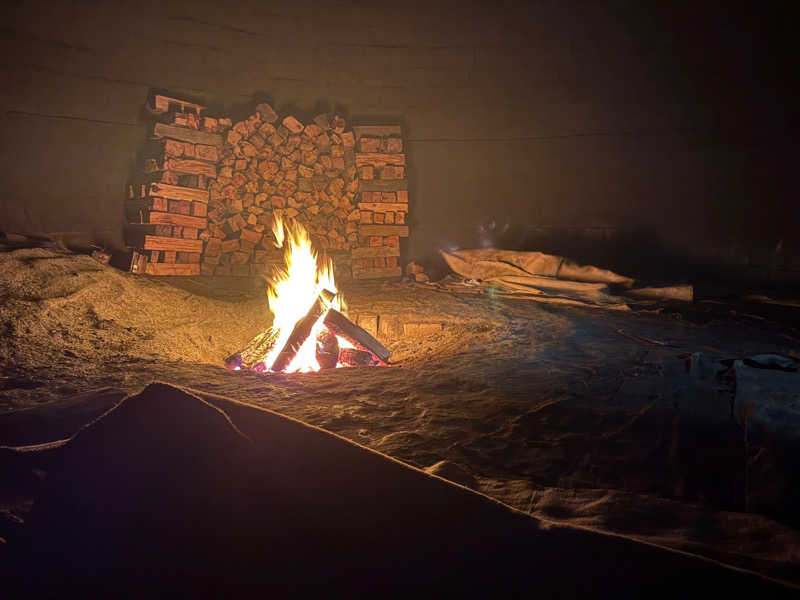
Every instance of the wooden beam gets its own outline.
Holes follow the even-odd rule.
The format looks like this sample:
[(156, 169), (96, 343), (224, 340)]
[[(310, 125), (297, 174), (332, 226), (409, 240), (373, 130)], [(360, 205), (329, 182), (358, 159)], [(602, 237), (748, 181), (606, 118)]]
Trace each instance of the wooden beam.
[(376, 225), (362, 224), (358, 226), (360, 235), (373, 236), (391, 236), (408, 237), (409, 233), (409, 229), (408, 226), (402, 225)]
[(377, 246), (375, 247), (360, 247), (352, 249), (351, 254), (353, 258), (364, 258), (389, 257), (400, 256), (400, 252), (398, 247), (384, 246)]
[(361, 152), (355, 154), (355, 162), (356, 166), (375, 165), (392, 165), (405, 166), (406, 162), (405, 158), (405, 154), (394, 154), (371, 152)]
[(185, 276), (200, 275), (200, 264), (198, 263), (185, 264), (175, 263), (170, 264), (166, 263), (148, 263), (146, 267), (145, 273), (149, 275), (166, 276), (166, 275)]
[(173, 171), (177, 173), (184, 174), (198, 175), (201, 174), (211, 178), (216, 178), (217, 174), (216, 165), (205, 161), (189, 159), (168, 158), (164, 160), (154, 159), (146, 159), (144, 168), (145, 172), (164, 171)]
[(169, 125), (162, 123), (156, 123), (154, 129), (153, 137), (160, 138), (170, 138), (192, 143), (210, 145), (222, 148), (224, 141), (221, 135), (178, 126)]
[(158, 94), (153, 97), (154, 111), (158, 113), (164, 113), (169, 112), (172, 106), (176, 105), (180, 108), (180, 112), (186, 112), (186, 108), (190, 108), (199, 114), (207, 109), (207, 107), (194, 103)]
[(359, 210), (364, 210), (376, 212), (408, 212), (408, 204), (404, 203), (394, 203), (372, 202), (362, 202), (358, 204)]
[(202, 253), (203, 249), (203, 241), (198, 239), (197, 240), (148, 235), (145, 234), (143, 248), (146, 250), (155, 250), (174, 251), (193, 252)]
[(164, 224), (201, 229), (207, 228), (207, 219), (203, 218), (165, 212), (149, 212), (148, 219), (150, 224)]
[(377, 137), (394, 136), (402, 136), (402, 131), (400, 126), (394, 126), (378, 125), (376, 126), (353, 126), (352, 129), (357, 139), (364, 135)]
[(384, 267), (382, 268), (359, 269), (353, 268), (353, 278), (361, 280), (364, 279), (375, 279), (399, 277), (402, 275), (402, 271), (401, 267)]
[(406, 179), (390, 180), (365, 180), (361, 179), (359, 182), (359, 191), (393, 191), (408, 190), (408, 184)]
[(209, 199), (209, 191), (207, 190), (177, 186), (159, 183), (150, 183), (148, 187), (148, 195), (175, 200), (181, 200), (194, 201), (208, 203)]

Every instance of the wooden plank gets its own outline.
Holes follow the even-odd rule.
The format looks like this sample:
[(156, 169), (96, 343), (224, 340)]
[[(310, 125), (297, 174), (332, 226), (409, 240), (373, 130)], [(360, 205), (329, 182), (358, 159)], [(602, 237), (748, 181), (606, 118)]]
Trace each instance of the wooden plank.
[(376, 212), (408, 212), (408, 204), (404, 203), (395, 203), (373, 202), (360, 202), (358, 205), (359, 210), (366, 210)]
[(364, 258), (387, 257), (395, 257), (400, 255), (399, 247), (383, 246), (377, 246), (375, 247), (360, 247), (352, 249), (351, 254), (353, 258)]
[(402, 225), (387, 225), (361, 224), (359, 227), (359, 234), (363, 236), (391, 236), (408, 237), (409, 233), (409, 229), (408, 226)]
[(362, 180), (359, 181), (359, 191), (399, 191), (408, 189), (408, 184), (406, 179), (392, 180)]
[(353, 269), (353, 275), (354, 279), (374, 279), (385, 278), (400, 277), (402, 274), (402, 268), (398, 267), (385, 267), (383, 268), (359, 269)]
[(149, 212), (149, 224), (165, 224), (198, 229), (205, 229), (207, 226), (207, 219), (179, 214), (164, 212)]
[(360, 166), (373, 165), (377, 166), (384, 165), (392, 165), (405, 166), (406, 162), (405, 158), (405, 154), (393, 154), (374, 152), (360, 152), (355, 154), (355, 162), (356, 166)]
[(190, 159), (168, 158), (163, 160), (159, 159), (146, 159), (144, 168), (145, 172), (164, 171), (172, 171), (179, 174), (202, 175), (212, 178), (216, 178), (217, 174), (216, 165), (205, 161)]
[(160, 113), (165, 113), (170, 111), (171, 107), (179, 107), (179, 112), (186, 112), (186, 108), (189, 108), (195, 111), (198, 115), (207, 109), (207, 107), (194, 103), (170, 97), (164, 95), (156, 94), (153, 99), (153, 107), (155, 112)]
[(207, 204), (209, 200), (209, 191), (207, 190), (177, 186), (159, 183), (150, 183), (148, 189), (148, 195), (175, 200), (182, 200), (202, 202)]
[(177, 263), (149, 263), (146, 267), (146, 274), (158, 276), (191, 276), (200, 274), (200, 263), (194, 263), (185, 264)]
[(364, 135), (377, 137), (394, 136), (401, 136), (402, 134), (401, 126), (381, 125), (375, 126), (353, 126), (352, 129), (357, 139)]
[(145, 235), (143, 249), (148, 250), (181, 251), (188, 252), (196, 252), (201, 253), (203, 249), (203, 244), (202, 240), (197, 240), (157, 236), (149, 235)]
[(224, 141), (222, 135), (203, 131), (160, 123), (156, 123), (154, 129), (153, 136), (159, 138), (170, 138), (192, 143), (210, 145), (221, 148)]

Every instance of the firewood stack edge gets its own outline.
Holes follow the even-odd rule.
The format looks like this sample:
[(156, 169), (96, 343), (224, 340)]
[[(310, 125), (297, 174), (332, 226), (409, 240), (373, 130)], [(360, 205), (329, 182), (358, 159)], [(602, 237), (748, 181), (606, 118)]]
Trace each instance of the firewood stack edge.
[(134, 248), (131, 272), (152, 275), (182, 275), (251, 276), (268, 274), (273, 264), (282, 264), (284, 254), (274, 246), (270, 229), (275, 216), (295, 219), (306, 227), (315, 246), (333, 258), (337, 278), (366, 279), (400, 277), (400, 237), (408, 237), (408, 190), (403, 138), (400, 126), (355, 126), (349, 131), (342, 116), (322, 114), (305, 125), (292, 115), (281, 119), (269, 104), (259, 104), (253, 114), (239, 122), (207, 115), (205, 106), (156, 94), (150, 111), (156, 118), (145, 151), (140, 177), (128, 186), (126, 243)]

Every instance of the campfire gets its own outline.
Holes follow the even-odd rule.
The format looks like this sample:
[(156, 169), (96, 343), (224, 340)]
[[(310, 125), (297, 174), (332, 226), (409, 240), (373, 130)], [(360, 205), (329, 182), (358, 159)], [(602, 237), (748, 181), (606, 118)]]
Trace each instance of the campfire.
[(228, 357), (224, 364), (231, 370), (249, 370), (261, 372), (309, 372), (351, 366), (385, 365), (390, 352), (365, 330), (352, 323), (342, 312), (345, 304), (336, 286), (332, 261), (326, 254), (319, 255), (314, 249), (307, 231), (300, 222), (276, 216), (272, 229), (276, 247), (284, 249), (284, 265), (274, 269), (267, 291), (269, 308), (273, 315), (273, 323), (270, 329), (255, 337), (243, 350)]

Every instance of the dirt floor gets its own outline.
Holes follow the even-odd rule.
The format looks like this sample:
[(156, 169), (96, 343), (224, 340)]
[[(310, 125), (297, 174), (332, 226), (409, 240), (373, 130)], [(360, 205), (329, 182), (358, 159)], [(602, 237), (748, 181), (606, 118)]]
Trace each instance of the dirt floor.
[[(270, 324), (262, 285), (194, 280), (168, 281), (136, 277), (96, 263), (93, 259), (39, 248), (0, 254), (0, 445), (17, 446), (65, 438), (125, 396), (158, 379), (204, 392), (220, 394), (286, 414), (482, 492), (534, 516), (596, 528), (704, 556), (800, 584), (800, 521), (793, 512), (797, 497), (796, 466), (784, 447), (748, 442), (731, 415), (731, 397), (724, 388), (691, 380), (686, 368), (687, 357), (698, 350), (714, 357), (734, 358), (762, 352), (797, 352), (800, 343), (779, 326), (741, 316), (698, 321), (675, 311), (621, 312), (441, 292), (428, 285), (395, 283), (342, 286), (350, 318), (364, 324), (377, 323), (378, 336), (392, 352), (390, 367), (331, 370), (313, 374), (269, 375), (226, 371), (221, 361)], [(24, 516), (24, 505), (3, 499), (6, 517)]]

